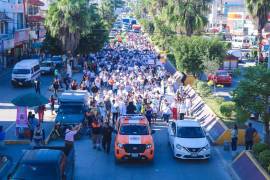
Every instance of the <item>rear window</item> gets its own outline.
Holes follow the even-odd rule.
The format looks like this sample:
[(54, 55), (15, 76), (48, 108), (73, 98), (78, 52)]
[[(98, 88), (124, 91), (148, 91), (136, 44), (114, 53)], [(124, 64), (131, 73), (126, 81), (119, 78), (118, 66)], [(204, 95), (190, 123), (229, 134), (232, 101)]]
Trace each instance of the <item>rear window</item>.
[(33, 177), (36, 179), (42, 180), (49, 179), (56, 179), (54, 178), (58, 176), (57, 170), (58, 169), (50, 164), (35, 164), (23, 163), (19, 165), (15, 173), (12, 177), (12, 179), (33, 179)]
[(149, 135), (149, 131), (147, 126), (146, 125), (134, 124), (125, 124), (121, 126), (120, 129), (120, 134), (123, 135)]
[(30, 69), (13, 69), (12, 73), (15, 74), (30, 74)]
[(79, 114), (83, 113), (83, 106), (73, 105), (64, 105), (59, 107), (58, 113), (65, 114)]

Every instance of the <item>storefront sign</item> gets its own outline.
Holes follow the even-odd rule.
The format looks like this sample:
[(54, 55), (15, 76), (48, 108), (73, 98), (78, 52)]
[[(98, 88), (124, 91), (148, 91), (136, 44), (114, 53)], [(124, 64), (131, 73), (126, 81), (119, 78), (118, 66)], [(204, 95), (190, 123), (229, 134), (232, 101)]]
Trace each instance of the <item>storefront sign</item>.
[(17, 112), (16, 123), (16, 127), (28, 127), (27, 114), (27, 107), (17, 107)]
[(244, 16), (240, 13), (228, 13), (228, 19), (234, 19), (234, 20), (238, 19), (242, 19), (243, 17)]
[(4, 49), (5, 50), (11, 49), (14, 48), (14, 39), (8, 39), (3, 41)]
[(23, 29), (21, 30), (17, 30), (15, 33), (15, 41), (14, 39), (15, 43), (14, 41), (15, 46), (22, 44), (24, 41), (28, 41), (29, 39), (29, 29)]

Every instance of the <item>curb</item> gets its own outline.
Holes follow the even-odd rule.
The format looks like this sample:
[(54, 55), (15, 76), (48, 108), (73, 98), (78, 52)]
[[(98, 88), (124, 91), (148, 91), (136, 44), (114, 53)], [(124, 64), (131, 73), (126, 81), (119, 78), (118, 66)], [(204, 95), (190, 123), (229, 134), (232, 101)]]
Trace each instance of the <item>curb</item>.
[(30, 140), (5, 140), (4, 143), (8, 145), (22, 144), (30, 144), (31, 143)]
[(229, 174), (232, 178), (234, 180), (241, 180), (241, 179), (237, 174), (232, 167), (232, 163), (225, 162), (227, 161), (225, 160), (224, 159), (219, 149), (213, 148), (216, 153), (218, 154), (219, 158), (222, 162), (225, 168), (225, 170), (227, 169)]

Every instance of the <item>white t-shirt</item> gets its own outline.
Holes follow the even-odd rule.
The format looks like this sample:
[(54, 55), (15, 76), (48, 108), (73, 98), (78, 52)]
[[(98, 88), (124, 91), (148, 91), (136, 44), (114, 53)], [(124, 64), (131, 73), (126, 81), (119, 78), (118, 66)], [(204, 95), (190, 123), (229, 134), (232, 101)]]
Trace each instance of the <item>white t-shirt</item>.
[(74, 141), (74, 137), (77, 133), (77, 130), (72, 130), (66, 129), (65, 134), (65, 141), (75, 142)]

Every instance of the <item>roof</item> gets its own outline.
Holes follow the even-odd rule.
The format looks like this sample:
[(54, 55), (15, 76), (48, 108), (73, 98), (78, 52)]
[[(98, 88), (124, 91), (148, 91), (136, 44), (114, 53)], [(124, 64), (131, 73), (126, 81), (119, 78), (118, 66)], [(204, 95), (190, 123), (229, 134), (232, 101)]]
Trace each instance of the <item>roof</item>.
[(83, 90), (70, 90), (63, 92), (59, 98), (59, 99), (61, 102), (72, 101), (79, 102), (83, 102), (88, 99), (88, 97), (91, 95), (87, 92), (89, 91)]
[(25, 59), (17, 63), (14, 67), (14, 69), (23, 68), (29, 68), (33, 66), (34, 65), (35, 65), (39, 64), (39, 60), (37, 59)]
[(201, 127), (200, 123), (198, 122), (194, 119), (185, 119), (183, 120), (177, 120), (176, 122), (177, 126), (186, 127)]
[(63, 154), (63, 152), (59, 150), (45, 149), (36, 149), (32, 150), (26, 150), (26, 151), (21, 161), (23, 163), (39, 164), (54, 163), (58, 163), (58, 162), (60, 158)]
[(126, 115), (122, 116), (119, 118), (120, 122), (120, 123), (133, 124), (147, 124), (148, 122), (145, 116), (144, 116), (140, 114), (129, 114), (131, 115)]

